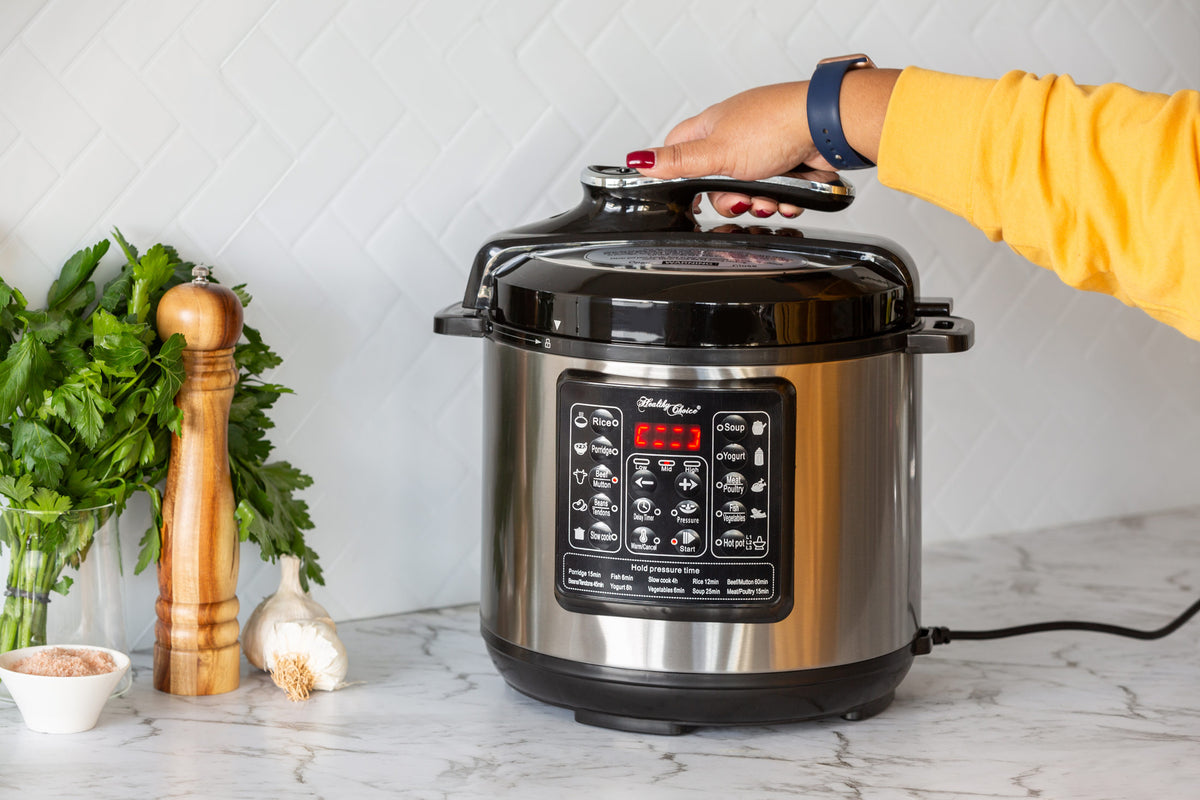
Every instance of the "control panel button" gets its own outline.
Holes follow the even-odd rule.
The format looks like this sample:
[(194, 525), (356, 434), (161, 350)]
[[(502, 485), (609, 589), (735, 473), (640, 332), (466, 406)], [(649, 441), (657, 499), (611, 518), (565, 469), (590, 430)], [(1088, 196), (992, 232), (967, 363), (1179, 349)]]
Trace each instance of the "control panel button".
[(619, 448), (612, 443), (609, 439), (603, 436), (599, 436), (591, 441), (589, 448), (592, 458), (597, 461), (608, 461), (616, 457), (619, 453)]
[(735, 472), (730, 472), (725, 475), (715, 484), (716, 488), (728, 496), (733, 497), (740, 497), (745, 495), (747, 488), (745, 477), (741, 473)]
[(678, 552), (685, 555), (697, 554), (702, 546), (702, 539), (699, 533), (692, 529), (684, 529), (677, 532), (670, 540), (670, 544)]
[(748, 461), (748, 454), (746, 448), (738, 444), (729, 444), (722, 448), (717, 452), (715, 457), (718, 463), (728, 468), (737, 469), (746, 465)]
[(722, 505), (721, 509), (718, 511), (718, 515), (726, 525), (740, 525), (744, 524), (747, 518), (746, 507), (741, 503), (737, 501), (728, 501)]
[(675, 488), (678, 494), (685, 497), (691, 497), (695, 495), (697, 491), (701, 486), (700, 476), (696, 472), (688, 471), (680, 474), (675, 481)]
[(587, 533), (587, 540), (588, 544), (597, 549), (615, 551), (619, 546), (619, 536), (605, 523), (597, 522), (590, 526)]
[(657, 552), (658, 547), (661, 541), (652, 528), (645, 526), (640, 526), (632, 530), (628, 538), (627, 545), (628, 549), (634, 552), (647, 553)]
[(589, 419), (590, 425), (593, 431), (599, 434), (610, 434), (618, 429), (620, 425), (619, 421), (612, 412), (604, 408), (597, 408), (592, 411)]
[(588, 473), (591, 485), (594, 489), (601, 490), (611, 489), (618, 482), (617, 478), (608, 466), (602, 464), (596, 466)]
[(671, 514), (677, 524), (691, 526), (698, 526), (704, 524), (701, 517), (702, 509), (700, 504), (694, 500), (686, 499), (674, 505)]
[(632, 506), (632, 513), (634, 521), (639, 522), (652, 521), (660, 512), (658, 508), (651, 499), (644, 497), (640, 497), (633, 501)]
[(618, 509), (618, 507), (606, 494), (596, 494), (591, 498), (590, 505), (590, 513), (594, 518), (603, 520), (612, 518)]
[(741, 556), (746, 554), (747, 548), (747, 538), (740, 530), (730, 529), (716, 537), (713, 542), (713, 552), (719, 556)]
[(630, 479), (631, 491), (647, 494), (653, 493), (657, 487), (658, 483), (657, 477), (654, 473), (647, 470), (639, 470), (634, 473)]
[(716, 431), (728, 441), (734, 442), (739, 441), (744, 438), (749, 428), (745, 418), (737, 414), (729, 414), (716, 423)]

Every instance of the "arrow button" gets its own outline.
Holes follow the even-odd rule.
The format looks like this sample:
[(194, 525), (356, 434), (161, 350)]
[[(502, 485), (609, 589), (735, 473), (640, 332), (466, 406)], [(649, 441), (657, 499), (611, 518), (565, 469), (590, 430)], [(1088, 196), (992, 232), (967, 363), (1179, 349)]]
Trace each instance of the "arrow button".
[(636, 492), (643, 494), (650, 494), (657, 488), (657, 478), (654, 473), (647, 470), (637, 470), (632, 477), (631, 482)]
[(675, 481), (675, 487), (678, 493), (685, 497), (690, 497), (694, 495), (701, 485), (699, 475), (695, 472), (688, 471), (680, 474)]

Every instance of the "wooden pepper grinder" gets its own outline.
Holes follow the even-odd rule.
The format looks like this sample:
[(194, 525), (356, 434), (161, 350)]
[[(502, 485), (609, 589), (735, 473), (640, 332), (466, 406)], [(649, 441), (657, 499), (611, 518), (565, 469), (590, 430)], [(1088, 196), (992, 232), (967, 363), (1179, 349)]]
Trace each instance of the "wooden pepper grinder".
[(182, 356), (186, 376), (175, 402), (183, 410), (182, 437), (173, 437), (163, 504), (162, 548), (158, 565), (159, 592), (153, 667), (154, 687), (175, 695), (211, 695), (238, 688), (240, 668), (237, 588), (239, 542), (228, 457), (228, 418), (238, 374), (233, 355), (243, 324), (243, 308), (233, 291), (208, 281), (209, 269), (196, 266), (193, 283), (176, 286), (163, 295), (157, 313), (158, 332), (163, 339), (181, 332), (187, 341)]

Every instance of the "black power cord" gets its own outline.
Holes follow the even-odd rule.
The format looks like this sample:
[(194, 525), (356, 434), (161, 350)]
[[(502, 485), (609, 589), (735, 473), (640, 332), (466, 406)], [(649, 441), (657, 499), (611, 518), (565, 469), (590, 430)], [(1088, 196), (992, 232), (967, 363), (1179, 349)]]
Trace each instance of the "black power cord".
[(1200, 611), (1200, 600), (1197, 600), (1176, 618), (1164, 626), (1153, 630), (1143, 630), (1104, 623), (1081, 621), (1056, 621), (1022, 625), (988, 630), (955, 630), (945, 627), (921, 628), (913, 644), (913, 651), (918, 655), (928, 653), (934, 645), (947, 644), (955, 640), (988, 640), (1042, 632), (1072, 630), (1096, 632), (1144, 640), (1153, 640), (1165, 637), (1181, 627)]

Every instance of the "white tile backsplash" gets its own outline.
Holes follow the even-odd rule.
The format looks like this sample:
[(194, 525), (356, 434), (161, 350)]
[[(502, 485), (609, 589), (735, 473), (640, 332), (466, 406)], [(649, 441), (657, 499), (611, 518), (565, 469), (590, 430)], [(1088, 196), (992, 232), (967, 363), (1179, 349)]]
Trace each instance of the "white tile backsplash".
[[(274, 377), (298, 391), (278, 403), (277, 451), (317, 479), (307, 494), (318, 528), (310, 534), (329, 579), (315, 594), (339, 619), (473, 600), (478, 584), (480, 461), (480, 343), (433, 336), (432, 314), (461, 296), (472, 254), (496, 230), (549, 216), (578, 201), (577, 171), (587, 163), (619, 163), (627, 151), (658, 142), (675, 122), (744, 87), (806, 77), (820, 56), (863, 50), (885, 65), (914, 64), (993, 77), (1011, 68), (1070, 73), (1083, 82), (1119, 80), (1157, 92), (1200, 86), (1200, 13), (1188, 2), (1036, 0), (998, 4), (946, 0), (589, 2), (585, 0), (155, 0), (9, 0), (0, 7), (0, 272), (36, 299), (64, 258), (118, 226), (142, 248), (162, 239), (256, 295), (246, 317), (287, 360)], [(958, 312), (977, 321), (977, 345), (970, 353), (925, 359), (924, 535), (941, 541), (1195, 504), (1200, 491), (1200, 345), (1105, 297), (1076, 293), (945, 212), (892, 192), (867, 173), (854, 175), (860, 198), (845, 215), (803, 218), (804, 227), (865, 230), (896, 239), (917, 261), (924, 294), (954, 296)], [(142, 646), (152, 639), (154, 578), (127, 576), (130, 631)], [(276, 583), (273, 571), (249, 548), (242, 558), (242, 618)], [(128, 565), (145, 522), (145, 506), (134, 504), (122, 526)]]

